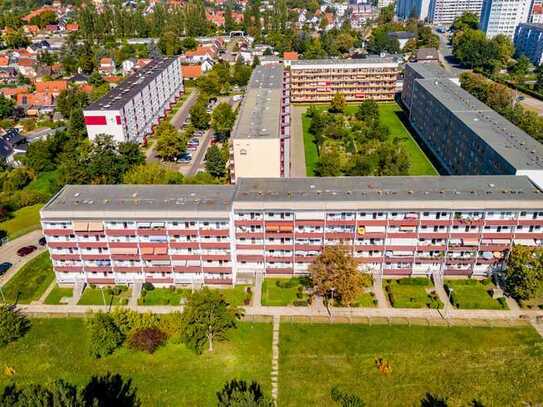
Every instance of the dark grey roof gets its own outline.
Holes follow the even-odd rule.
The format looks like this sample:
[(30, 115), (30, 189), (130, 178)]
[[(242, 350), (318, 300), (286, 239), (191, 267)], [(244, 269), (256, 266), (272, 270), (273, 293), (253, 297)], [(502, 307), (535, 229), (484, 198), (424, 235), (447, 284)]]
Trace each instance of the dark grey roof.
[(389, 37), (395, 38), (398, 39), (408, 39), (415, 38), (416, 36), (416, 34), (412, 32), (398, 31), (396, 32), (389, 32), (387, 33)]
[(235, 187), (223, 185), (67, 185), (42, 209), (47, 212), (62, 211), (122, 211), (126, 212), (135, 211), (220, 211), (229, 210), (234, 195)]
[(279, 64), (258, 65), (253, 72), (244, 97), (232, 135), (233, 139), (246, 138), (269, 137), (267, 138), (279, 137), (280, 133), (280, 125), (281, 103), (283, 83), (283, 66)]
[(408, 176), (386, 177), (366, 177), (292, 178), (288, 179), (274, 178), (240, 178), (234, 200), (238, 202), (271, 201), (315, 202), (320, 201), (363, 201), (367, 200), (382, 201), (470, 201), (535, 200), (543, 203), (543, 193), (525, 176), (507, 176)]
[(417, 63), (408, 63), (406, 66), (406, 70), (409, 68), (415, 72), (420, 78), (455, 78), (456, 76), (452, 73), (449, 72), (442, 68), (439, 64)]
[(529, 169), (543, 169), (543, 145), (500, 115), (459, 86), (448, 79), (418, 79), (415, 85), (423, 88), (478, 136), (487, 144), (518, 170)]
[(424, 61), (425, 60), (432, 60), (437, 59), (439, 58), (439, 54), (436, 48), (419, 48), (416, 53), (416, 59)]
[(116, 110), (120, 109), (130, 100), (143, 89), (176, 59), (175, 57), (167, 58), (155, 59), (125, 79), (117, 86), (101, 98), (84, 109), (90, 111), (95, 110)]
[(398, 63), (397, 59), (393, 57), (379, 57), (372, 57), (353, 59), (320, 59), (304, 60), (292, 61), (291, 64), (292, 67), (300, 66), (323, 65), (321, 64), (333, 65), (356, 64), (369, 64), (392, 63)]

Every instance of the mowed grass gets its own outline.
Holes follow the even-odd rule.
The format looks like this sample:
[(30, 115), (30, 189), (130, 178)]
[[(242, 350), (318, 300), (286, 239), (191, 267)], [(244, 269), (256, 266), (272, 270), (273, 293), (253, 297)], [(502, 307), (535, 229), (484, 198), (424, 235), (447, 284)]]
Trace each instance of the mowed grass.
[[(398, 138), (405, 149), (410, 159), (409, 175), (438, 175), (437, 171), (431, 162), (402, 122), (400, 118), (404, 113), (401, 107), (396, 103), (383, 103), (379, 105), (380, 118), (383, 124), (389, 128), (390, 132), (390, 140)], [(304, 135), (304, 142), (306, 165), (306, 175), (313, 176), (315, 167), (318, 160), (318, 154), (313, 135), (309, 133), (309, 128), (312, 120), (304, 114), (302, 118), (302, 122)], [(358, 108), (358, 104), (348, 104), (346, 110), (346, 114), (354, 114)], [(323, 110), (328, 107), (325, 105), (318, 106)]]
[[(426, 308), (427, 304), (431, 302), (431, 298), (426, 290), (434, 287), (430, 279), (426, 278), (410, 278), (394, 280), (396, 279), (385, 280), (385, 289), (392, 306), (396, 308)], [(443, 308), (442, 304), (437, 308)]]
[(48, 384), (59, 378), (82, 385), (93, 375), (110, 372), (131, 378), (138, 391), (143, 406), (207, 406), (216, 405), (216, 392), (222, 388), (225, 382), (234, 378), (257, 381), (262, 384), (267, 394), (271, 394), (270, 376), (271, 364), (271, 343), (272, 339), (271, 324), (258, 324), (240, 323), (238, 328), (229, 334), (230, 342), (218, 343), (214, 352), (197, 355), (181, 344), (168, 344), (151, 355), (122, 348), (110, 356), (97, 360), (89, 357), (88, 334), (84, 319), (54, 319), (32, 319), (32, 328), (26, 336), (0, 350), (1, 368), (11, 367), (16, 371), (13, 379), (0, 374), (0, 389), (12, 381), (21, 384), (33, 383)]
[(55, 286), (51, 292), (49, 294), (45, 300), (45, 304), (51, 305), (60, 304), (61, 304), (62, 297), (63, 298), (72, 297), (73, 295), (73, 289), (68, 287), (63, 287)]
[[(543, 341), (532, 327), (501, 328), (393, 326), (293, 324), (282, 323), (280, 335), (279, 406), (330, 406), (335, 405), (330, 398), (330, 389), (337, 384), (343, 390), (357, 394), (370, 406), (418, 406), (427, 391), (447, 397), (450, 406), (468, 406), (472, 400), (478, 399), (486, 406), (503, 406), (520, 405), (521, 400), (537, 403), (543, 402), (543, 381), (540, 376), (543, 363)], [(384, 376), (376, 367), (376, 358), (382, 358), (390, 363), (391, 373)]]
[[(301, 279), (296, 277), (289, 278), (291, 279), (281, 278), (265, 278), (262, 285), (261, 302), (263, 306), (285, 306), (292, 305), (298, 299), (297, 294), (299, 291), (299, 287), (303, 287)], [(307, 299), (307, 295), (303, 294), (303, 299)], [(278, 283), (283, 285), (282, 287), (278, 285)]]
[(486, 284), (480, 281), (474, 280), (452, 280), (450, 279), (443, 282), (449, 287), (453, 289), (453, 294), (456, 299), (455, 307), (462, 309), (493, 309), (498, 310), (503, 309), (507, 309), (507, 305), (503, 305), (497, 300), (492, 298), (488, 291), (495, 286), (492, 284)]
[(82, 295), (77, 305), (124, 305), (128, 304), (129, 299), (131, 295), (131, 289), (126, 289), (119, 294), (114, 294), (110, 288), (93, 288), (88, 286), (84, 290)]
[(49, 254), (47, 251), (40, 254), (23, 266), (2, 288), (6, 302), (15, 303), (27, 304), (33, 301), (38, 300), (55, 278)]
[(365, 292), (360, 295), (357, 298), (353, 305), (353, 307), (373, 308), (377, 306), (377, 301), (372, 293), (368, 292)]
[(5, 230), (8, 234), (8, 238), (12, 240), (25, 234), (38, 229), (41, 227), (40, 222), (39, 210), (42, 208), (43, 204), (34, 205), (22, 208), (14, 212), (12, 218), (3, 222), (0, 222), (0, 230)]
[(177, 289), (173, 290), (169, 288), (155, 288), (152, 290), (143, 290), (139, 300), (140, 304), (145, 305), (172, 305), (176, 306), (181, 304), (181, 299), (186, 297), (192, 291), (188, 289)]
[(35, 179), (29, 184), (25, 188), (25, 190), (41, 192), (45, 194), (53, 194), (58, 185), (56, 181), (59, 175), (59, 171), (55, 170), (53, 171), (43, 172)]

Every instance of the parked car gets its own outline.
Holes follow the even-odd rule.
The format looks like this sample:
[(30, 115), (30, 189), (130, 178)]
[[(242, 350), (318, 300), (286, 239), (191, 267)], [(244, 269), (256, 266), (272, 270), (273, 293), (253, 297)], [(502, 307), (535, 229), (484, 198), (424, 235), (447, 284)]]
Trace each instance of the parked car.
[(194, 144), (199, 145), (199, 139), (197, 138), (191, 138), (189, 142), (189, 144)]
[(38, 244), (41, 246), (46, 246), (47, 242), (46, 243), (46, 239), (47, 238), (43, 237), (39, 239)]
[(11, 268), (12, 264), (13, 263), (6, 262), (4, 262), (0, 264), (0, 276), (4, 274)]
[(206, 132), (202, 130), (198, 130), (194, 132), (194, 136), (196, 137), (200, 137), (204, 135), (205, 133)]
[(196, 151), (198, 147), (197, 145), (193, 145), (189, 144), (187, 147), (188, 150), (191, 151)]
[(234, 95), (232, 98), (233, 101), (236, 102), (241, 101), (242, 97), (242, 95)]
[(189, 153), (185, 152), (179, 156), (178, 161), (182, 163), (190, 163), (192, 160), (192, 155)]
[(37, 248), (37, 247), (33, 245), (28, 245), (30, 246), (25, 246), (17, 250), (17, 255), (21, 257), (27, 256), (28, 255), (38, 249)]

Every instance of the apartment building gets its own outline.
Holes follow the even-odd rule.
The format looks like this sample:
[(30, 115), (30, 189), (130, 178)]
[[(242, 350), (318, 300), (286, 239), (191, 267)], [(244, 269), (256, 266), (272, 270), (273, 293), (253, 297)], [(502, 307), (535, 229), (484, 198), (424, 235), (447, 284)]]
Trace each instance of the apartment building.
[(284, 69), (283, 65), (276, 63), (256, 67), (253, 72), (240, 108), (238, 116), (231, 135), (231, 154), (230, 167), (231, 179), (234, 184), (239, 177), (288, 177), (290, 173), (290, 109), (289, 86), (289, 71)]
[(483, 1), (484, 0), (430, 0), (428, 16), (428, 21), (436, 25), (442, 25), (449, 26), (453, 23), (455, 18), (460, 16), (466, 12), (470, 12), (480, 17)]
[(399, 19), (406, 20), (410, 18), (415, 18), (419, 20), (426, 20), (429, 12), (430, 0), (398, 0), (396, 3), (395, 14)]
[(293, 61), (290, 69), (291, 93), (291, 102), (330, 102), (336, 93), (343, 93), (348, 101), (361, 101), (367, 99), (372, 99), (378, 101), (393, 101), (396, 88), (396, 83), (399, 73), (399, 62), (393, 57), (370, 57), (363, 59), (330, 59)]
[(535, 66), (540, 65), (543, 60), (543, 24), (527, 23), (523, 23), (518, 25), (515, 31), (514, 40), (516, 55), (520, 56), (523, 55), (527, 56)]
[(179, 60), (173, 57), (167, 58), (155, 59), (124, 80), (117, 86), (97, 101), (89, 105), (84, 111), (84, 118), (89, 138), (93, 140), (99, 134), (111, 135), (116, 142), (144, 142), (146, 136), (152, 133), (152, 129), (167, 112), (172, 104), (181, 94), (183, 90), (183, 84)]
[(243, 178), (234, 186), (162, 185), (146, 186), (108, 185), (66, 186), (40, 211), (43, 226), (58, 283), (128, 284), (147, 281), (156, 284), (235, 284), (237, 277), (257, 273), (268, 275), (304, 275), (325, 245), (344, 245), (359, 263), (360, 271), (389, 276), (412, 276), (433, 274), (468, 276), (485, 276), (501, 268), (512, 244), (541, 246), (543, 239), (543, 193), (525, 176), (440, 176), (434, 177), (351, 177), (329, 178)]
[[(427, 149), (434, 157), (440, 168), (441, 173), (453, 175), (527, 175), (538, 187), (543, 187), (543, 146), (534, 139), (456, 84), (442, 75), (434, 75), (433, 71), (440, 71), (435, 66), (431, 72), (427, 70), (429, 64), (408, 64), (406, 68), (405, 83), (406, 95), (401, 96), (408, 109), (410, 122)], [(417, 79), (421, 74), (423, 78)]]
[(531, 11), (532, 0), (484, 0), (481, 13), (480, 27), (486, 34), (487, 38), (492, 38), (499, 34), (503, 34), (513, 39), (516, 28), (519, 24), (527, 22)]

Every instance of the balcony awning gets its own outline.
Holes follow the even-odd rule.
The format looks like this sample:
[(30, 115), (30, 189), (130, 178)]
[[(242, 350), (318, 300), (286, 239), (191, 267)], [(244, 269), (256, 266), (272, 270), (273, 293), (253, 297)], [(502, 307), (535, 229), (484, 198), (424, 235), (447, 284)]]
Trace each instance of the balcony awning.
[(463, 245), (468, 246), (477, 246), (479, 243), (479, 239), (463, 239)]
[(82, 232), (84, 231), (88, 231), (89, 229), (89, 223), (87, 222), (73, 222), (73, 225), (74, 231)]
[(104, 230), (102, 222), (89, 222), (88, 225), (88, 231), (102, 231)]

